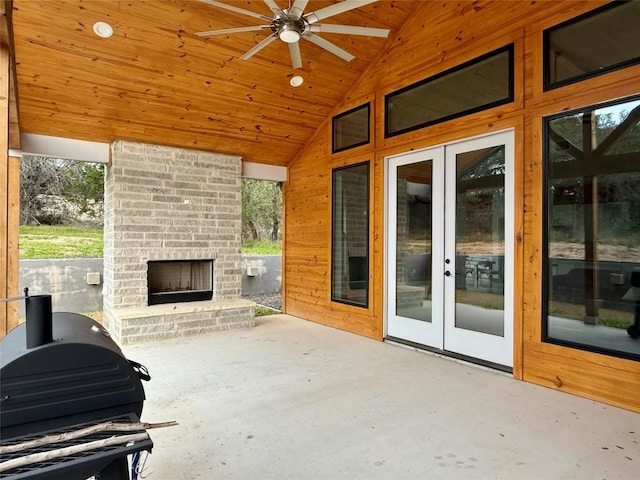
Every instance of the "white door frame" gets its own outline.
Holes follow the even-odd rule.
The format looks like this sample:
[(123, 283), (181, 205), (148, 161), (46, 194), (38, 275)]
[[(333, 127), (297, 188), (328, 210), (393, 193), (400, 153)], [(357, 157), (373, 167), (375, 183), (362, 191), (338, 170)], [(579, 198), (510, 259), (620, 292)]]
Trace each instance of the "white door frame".
[[(385, 157), (385, 190), (387, 197), (385, 204), (385, 235), (384, 264), (387, 271), (384, 287), (385, 302), (384, 317), (384, 337), (421, 339), (412, 341), (440, 350), (453, 352), (509, 367), (513, 365), (513, 287), (514, 283), (515, 171), (514, 130), (511, 128), (411, 152)], [(397, 166), (433, 159), (433, 177), (432, 204), (443, 206), (445, 201), (455, 206), (456, 186), (455, 156), (459, 153), (484, 148), (495, 145), (505, 145), (505, 253), (504, 266), (504, 333), (502, 337), (455, 327), (455, 275), (444, 277), (444, 258), (450, 258), (454, 263), (450, 265), (451, 271), (455, 273), (455, 207), (452, 215), (448, 214), (446, 223), (444, 208), (435, 208), (433, 212), (433, 225), (445, 225), (445, 229), (433, 228), (434, 237), (432, 241), (432, 323), (402, 318), (403, 336), (399, 336), (394, 321), (398, 318), (395, 313), (396, 303), (395, 293), (396, 283), (395, 258), (396, 246), (396, 211), (395, 200), (397, 193)], [(443, 232), (439, 239), (435, 237), (437, 230)], [(443, 275), (437, 273), (441, 268)]]

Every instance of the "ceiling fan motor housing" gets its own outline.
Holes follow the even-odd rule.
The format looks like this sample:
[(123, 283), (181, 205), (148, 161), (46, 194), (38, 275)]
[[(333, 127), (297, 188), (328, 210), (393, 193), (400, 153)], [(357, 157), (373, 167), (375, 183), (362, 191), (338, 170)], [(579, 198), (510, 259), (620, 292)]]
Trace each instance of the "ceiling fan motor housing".
[(272, 31), (277, 34), (282, 41), (286, 43), (293, 43), (299, 40), (308, 28), (308, 23), (302, 18), (297, 18), (284, 12), (284, 15), (280, 15), (275, 18), (270, 25)]

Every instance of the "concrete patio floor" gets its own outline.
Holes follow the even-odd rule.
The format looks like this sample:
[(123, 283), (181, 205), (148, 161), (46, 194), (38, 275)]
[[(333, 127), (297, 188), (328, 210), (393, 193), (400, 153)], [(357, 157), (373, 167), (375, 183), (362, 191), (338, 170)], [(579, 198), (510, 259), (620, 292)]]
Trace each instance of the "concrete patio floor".
[(254, 328), (124, 347), (125, 356), (148, 366), (153, 380), (144, 384), (147, 396), (142, 417), (146, 422), (178, 421), (180, 426), (149, 431), (155, 446), (145, 465), (143, 477), (153, 480), (209, 479), (551, 479), (640, 479), (640, 414), (511, 379), (507, 374), (387, 343), (382, 343), (286, 315), (259, 317)]

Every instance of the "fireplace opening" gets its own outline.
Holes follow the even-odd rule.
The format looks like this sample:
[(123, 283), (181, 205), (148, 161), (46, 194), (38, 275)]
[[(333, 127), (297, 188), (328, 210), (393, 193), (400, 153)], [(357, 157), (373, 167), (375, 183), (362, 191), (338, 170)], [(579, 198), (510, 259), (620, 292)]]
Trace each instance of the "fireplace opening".
[(160, 261), (149, 261), (147, 267), (148, 305), (183, 302), (211, 300), (213, 296), (213, 260), (164, 260)]

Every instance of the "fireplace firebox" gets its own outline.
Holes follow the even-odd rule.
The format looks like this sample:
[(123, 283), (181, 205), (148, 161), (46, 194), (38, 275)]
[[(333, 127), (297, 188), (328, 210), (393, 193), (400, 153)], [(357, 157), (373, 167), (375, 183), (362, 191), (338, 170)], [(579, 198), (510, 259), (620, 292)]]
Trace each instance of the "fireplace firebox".
[(148, 261), (147, 269), (148, 305), (211, 300), (213, 296), (213, 260), (170, 260)]

